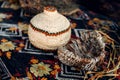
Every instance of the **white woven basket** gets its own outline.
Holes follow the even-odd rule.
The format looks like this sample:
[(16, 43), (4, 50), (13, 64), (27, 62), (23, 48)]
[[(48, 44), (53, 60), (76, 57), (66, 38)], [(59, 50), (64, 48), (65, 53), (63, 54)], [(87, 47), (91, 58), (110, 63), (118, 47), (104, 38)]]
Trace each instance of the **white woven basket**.
[(41, 49), (50, 50), (54, 50), (61, 46), (65, 45), (66, 44), (67, 44), (71, 37), (71, 32), (70, 23), (68, 19), (59, 13), (57, 11), (54, 7), (45, 7), (44, 12), (41, 13), (33, 17), (30, 22), (31, 22), (31, 24), (28, 30), (28, 34), (30, 42), (36, 47)]

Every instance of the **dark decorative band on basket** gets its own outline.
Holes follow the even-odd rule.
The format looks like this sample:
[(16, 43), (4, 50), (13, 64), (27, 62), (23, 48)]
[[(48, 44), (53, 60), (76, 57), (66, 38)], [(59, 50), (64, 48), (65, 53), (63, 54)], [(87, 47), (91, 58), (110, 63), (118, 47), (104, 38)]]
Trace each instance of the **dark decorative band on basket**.
[(31, 24), (30, 24), (33, 30), (34, 29), (36, 31), (40, 32), (46, 35), (47, 36), (55, 36), (59, 35), (68, 31), (71, 27), (69, 27), (65, 30), (58, 32), (54, 33), (50, 33), (47, 31), (40, 29), (37, 28)]

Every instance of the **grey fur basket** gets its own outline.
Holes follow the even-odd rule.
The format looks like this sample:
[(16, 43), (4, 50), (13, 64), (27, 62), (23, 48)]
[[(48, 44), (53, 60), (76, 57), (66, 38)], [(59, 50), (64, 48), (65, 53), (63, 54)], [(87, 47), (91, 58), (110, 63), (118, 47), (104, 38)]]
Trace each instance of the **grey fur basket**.
[(80, 38), (75, 39), (71, 38), (70, 42), (67, 45), (59, 47), (58, 50), (58, 57), (61, 62), (69, 66), (74, 66), (81, 69), (86, 70), (93, 70), (97, 63), (101, 61), (102, 60), (100, 59), (105, 57), (105, 44), (102, 40), (102, 36), (96, 31), (86, 30), (81, 30), (80, 33), (81, 34)]

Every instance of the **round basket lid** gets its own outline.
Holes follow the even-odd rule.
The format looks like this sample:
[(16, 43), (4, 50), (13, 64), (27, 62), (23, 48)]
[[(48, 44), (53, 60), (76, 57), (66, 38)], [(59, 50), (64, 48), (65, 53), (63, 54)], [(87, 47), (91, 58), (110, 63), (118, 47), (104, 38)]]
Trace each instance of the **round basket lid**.
[(55, 7), (45, 7), (43, 12), (38, 14), (31, 19), (30, 23), (35, 27), (42, 30), (46, 31), (50, 33), (54, 33), (66, 30), (70, 25), (70, 23), (68, 19), (64, 16), (59, 13), (56, 9)]

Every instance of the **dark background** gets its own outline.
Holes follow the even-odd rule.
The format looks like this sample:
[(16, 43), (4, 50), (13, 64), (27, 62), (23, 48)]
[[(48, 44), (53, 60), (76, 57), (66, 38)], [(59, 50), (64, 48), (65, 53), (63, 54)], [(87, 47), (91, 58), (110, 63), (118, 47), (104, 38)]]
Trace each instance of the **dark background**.
[(77, 4), (85, 6), (86, 8), (95, 12), (102, 14), (111, 18), (117, 21), (120, 21), (120, 0), (76, 0), (76, 2)]

